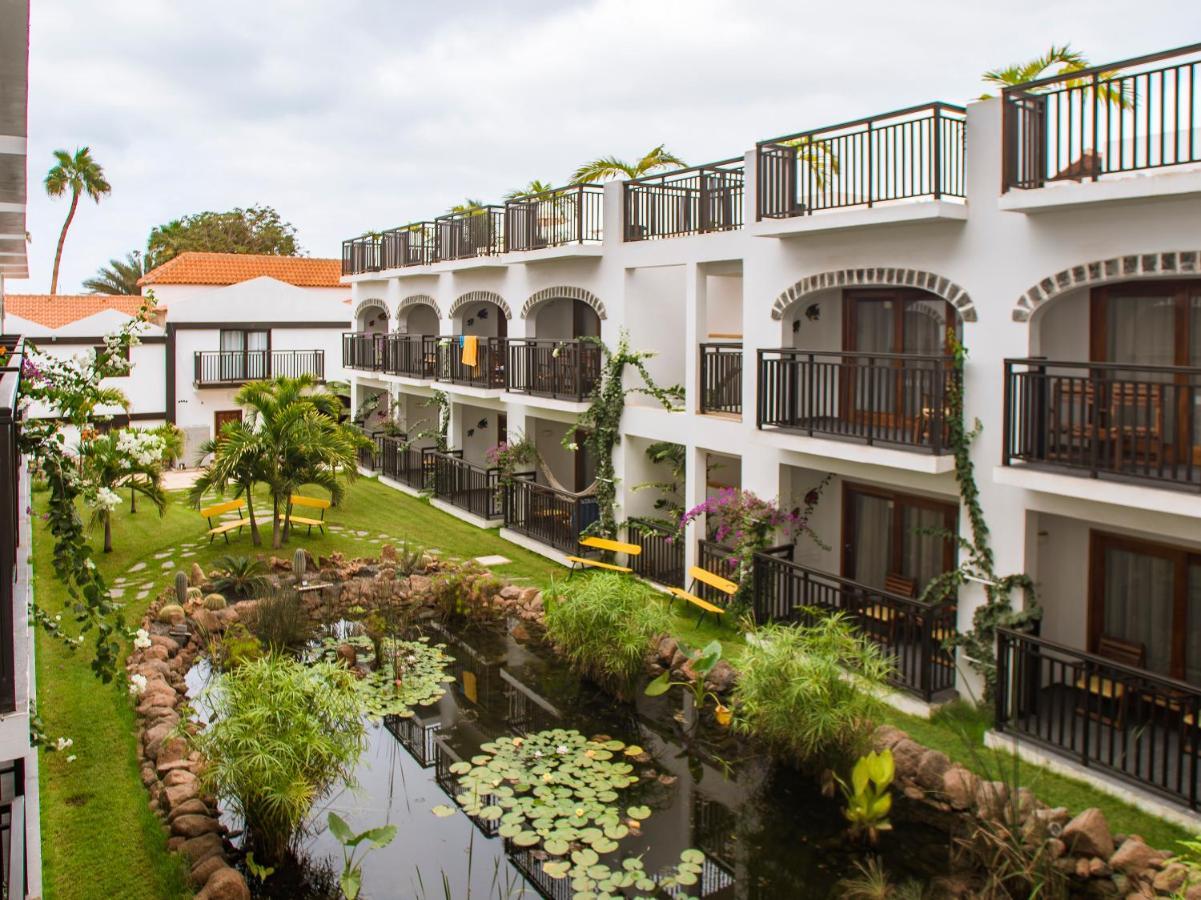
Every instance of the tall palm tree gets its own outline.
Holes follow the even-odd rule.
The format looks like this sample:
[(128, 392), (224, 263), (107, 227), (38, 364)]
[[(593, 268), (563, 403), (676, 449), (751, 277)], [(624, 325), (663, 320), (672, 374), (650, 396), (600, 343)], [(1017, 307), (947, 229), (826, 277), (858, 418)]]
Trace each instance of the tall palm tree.
[(70, 191), (71, 195), (70, 207), (59, 238), (53, 266), (50, 294), (55, 296), (63, 248), (67, 233), (76, 212), (80, 195), (85, 193), (98, 204), (102, 196), (111, 193), (111, 186), (105, 178), (102, 167), (92, 158), (89, 147), (77, 148), (73, 156), (62, 149), (54, 151), (56, 162), (46, 175), (44, 184), (48, 195), (57, 198)]
[[(1061, 46), (1051, 45), (1047, 53), (1033, 59), (983, 73), (982, 78), (986, 83), (1000, 87), (1015, 86), (1057, 74), (1068, 74), (1088, 69), (1091, 65), (1085, 56), (1066, 43)], [(1129, 88), (1118, 89), (1106, 84), (1098, 93), (1101, 98), (1121, 108), (1129, 108), (1133, 102)], [(1087, 87), (1090, 82), (1085, 78), (1066, 81), (1067, 86), (1075, 88)], [(1099, 73), (1102, 80), (1112, 73)], [(985, 93), (980, 99), (989, 99), (992, 95)]]
[(136, 295), (140, 293), (137, 281), (146, 273), (145, 259), (140, 251), (131, 251), (126, 256), (125, 260), (111, 259), (107, 267), (102, 267), (95, 276), (84, 281), (82, 286), (90, 293), (113, 295)]
[[(159, 462), (141, 463), (118, 448), (118, 436), (115, 432), (95, 437), (80, 446), (81, 473), (86, 483), (95, 489), (105, 488), (113, 492), (121, 488), (129, 488), (132, 494), (140, 494), (150, 499), (162, 516), (166, 506), (166, 496), (161, 485), (161, 466)], [(93, 509), (91, 520), (93, 525), (102, 524), (104, 531), (104, 553), (112, 552), (112, 518), (115, 507), (98, 502)]]
[(634, 179), (658, 170), (685, 167), (684, 161), (666, 149), (663, 143), (650, 150), (639, 159), (633, 162), (625, 161), (613, 156), (599, 157), (580, 166), (574, 173), (571, 179), (572, 183), (589, 183), (609, 180), (622, 177)]
[(482, 201), (472, 198), (465, 198), (465, 200), (453, 206), (448, 209), (448, 214), (474, 213), (483, 209), (485, 205)]
[(539, 179), (533, 179), (526, 186), (514, 189), (505, 194), (503, 198), (506, 201), (513, 201), (551, 192), (554, 190), (554, 186)]
[(839, 174), (839, 160), (830, 143), (825, 141), (813, 141), (811, 137), (806, 136), (781, 142), (783, 146), (795, 147), (797, 151), (797, 160), (812, 172), (814, 182), (818, 188), (824, 187), (828, 179)]
[(212, 454), (212, 461), (205, 466), (191, 489), (190, 498), (193, 505), (199, 508), (205, 495), (212, 491), (222, 494), (229, 488), (233, 487), (233, 496), (245, 498), (253, 546), (261, 546), (261, 537), (255, 512), (253, 490), (256, 485), (265, 481), (267, 477), (266, 449), (258, 433), (244, 421), (232, 421), (225, 424), (218, 436), (203, 443), (199, 448), (201, 458)]

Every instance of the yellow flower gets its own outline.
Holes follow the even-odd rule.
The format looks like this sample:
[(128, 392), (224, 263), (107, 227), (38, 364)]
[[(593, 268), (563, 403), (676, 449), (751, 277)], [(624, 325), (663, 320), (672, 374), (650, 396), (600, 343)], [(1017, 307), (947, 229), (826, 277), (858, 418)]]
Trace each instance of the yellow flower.
[(715, 717), (718, 724), (724, 727), (728, 726), (732, 719), (732, 711), (727, 707), (720, 703), (718, 703), (715, 710)]

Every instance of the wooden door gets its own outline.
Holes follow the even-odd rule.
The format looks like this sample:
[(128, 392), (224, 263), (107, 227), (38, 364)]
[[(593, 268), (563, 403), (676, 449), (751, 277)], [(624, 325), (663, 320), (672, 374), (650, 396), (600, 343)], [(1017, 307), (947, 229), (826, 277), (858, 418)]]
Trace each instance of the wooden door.
[(243, 417), (242, 410), (238, 409), (237, 410), (217, 411), (214, 414), (214, 435), (219, 437), (224, 425), (229, 422), (240, 422)]

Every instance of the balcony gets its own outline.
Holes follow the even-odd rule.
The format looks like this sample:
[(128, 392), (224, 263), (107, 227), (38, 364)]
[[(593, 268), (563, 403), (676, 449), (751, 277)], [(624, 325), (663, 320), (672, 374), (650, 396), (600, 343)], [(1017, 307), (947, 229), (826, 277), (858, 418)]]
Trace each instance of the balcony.
[(434, 463), (433, 455), (437, 452), (436, 448), (413, 448), (404, 436), (383, 436), (380, 441), (380, 445), (377, 469), (382, 475), (419, 491), (431, 488), (433, 483)]
[(437, 367), (435, 376), (438, 381), (485, 390), (503, 390), (506, 386), (506, 339), (497, 337), (475, 337), (475, 360), (471, 363), (466, 338), (472, 336), (453, 336), (438, 338), (436, 355)]
[(435, 227), (433, 222), (419, 222), (386, 231), (380, 236), (380, 268), (386, 270), (431, 264), (434, 260)]
[(637, 576), (670, 587), (685, 588), (684, 535), (662, 524), (633, 518), (626, 523), (626, 541), (641, 548), (641, 552), (629, 558), (629, 564)]
[(589, 340), (513, 339), (507, 339), (508, 364), (507, 369), (507, 390), (511, 392), (576, 402), (582, 402), (591, 396), (599, 380), (602, 362), (602, 352), (599, 343)]
[(389, 333), (384, 338), (382, 352), (381, 369), (384, 373), (416, 379), (428, 380), (434, 378), (437, 362), (437, 344), (439, 339), (437, 335), (405, 334)]
[(1004, 361), (1004, 465), (1024, 464), (1077, 475), (1191, 490), (1201, 489), (1201, 368), (1051, 361), (1037, 358)]
[(603, 186), (586, 184), (566, 187), (507, 201), (504, 207), (504, 224), (505, 250), (511, 253), (587, 244), (599, 244), (603, 239)]
[(699, 370), (700, 382), (700, 398), (699, 407), (702, 414), (722, 414), (741, 416), (742, 408), (742, 372), (743, 348), (741, 343), (701, 343), (700, 348)]
[(706, 165), (628, 181), (624, 185), (624, 240), (629, 242), (725, 231), (741, 228), (744, 223), (744, 162), (741, 157)]
[(958, 376), (953, 359), (949, 356), (912, 354), (811, 351), (784, 348), (758, 351), (757, 427), (761, 429), (774, 429), (873, 445), (882, 445), (937, 455), (948, 453), (950, 410), (947, 405), (950, 389)]
[(19, 420), (18, 404), (24, 349), (22, 340), (6, 338), (0, 346), (0, 716), (16, 711), (15, 631), (18, 621), (14, 615), (18, 582), (17, 554), (22, 511), (20, 497), (21, 460), (18, 448)]
[(1201, 731), (1201, 690), (1193, 685), (1028, 634), (998, 628), (995, 728), (998, 733), (1013, 735), (1087, 767), (1128, 782), (1195, 811), (1201, 810)]
[(955, 653), (944, 644), (956, 631), (956, 606), (950, 602), (931, 604), (873, 588), (833, 575), (799, 565), (777, 556), (757, 553), (754, 565), (753, 611), (757, 622), (803, 622), (809, 610), (843, 614), (868, 638), (876, 643), (893, 664), (891, 684), (926, 701), (954, 692), (955, 682)]
[(470, 463), (462, 459), (462, 450), (445, 452), (432, 451), (427, 454), (431, 459), (432, 478), (431, 482), (434, 497), (481, 519), (487, 520), (500, 519), (502, 515), (503, 496), (497, 468), (488, 468)]
[(379, 237), (374, 235), (366, 235), (343, 241), (341, 274), (347, 276), (380, 271), (382, 266), (381, 255), (381, 241)]
[(382, 369), (386, 333), (351, 332), (342, 334), (342, 363), (345, 368), (369, 371), (377, 371)]
[(578, 543), (585, 530), (600, 518), (596, 497), (582, 497), (532, 481), (534, 472), (514, 476), (504, 486), (504, 519), (505, 527), (545, 545), (567, 553), (579, 552)]
[(197, 351), (194, 355), (194, 384), (198, 387), (225, 387), (241, 385), (247, 382), (282, 377), (296, 378), (305, 375), (311, 375), (319, 381), (324, 381), (324, 350), (252, 350), (248, 351)]
[(496, 256), (505, 251), (505, 208), (498, 206), (482, 206), (459, 212), (445, 215), (434, 219), (434, 261), (439, 262)]
[[(965, 109), (937, 102), (757, 143), (757, 234), (779, 236), (837, 228), (934, 219), (961, 220), (965, 215)], [(842, 216), (815, 215), (842, 212)]]

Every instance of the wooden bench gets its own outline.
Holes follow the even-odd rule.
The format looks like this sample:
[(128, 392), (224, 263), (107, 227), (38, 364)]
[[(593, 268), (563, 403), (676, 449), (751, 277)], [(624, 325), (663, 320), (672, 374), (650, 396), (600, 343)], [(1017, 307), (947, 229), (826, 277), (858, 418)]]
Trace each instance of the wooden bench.
[[(1075, 686), (1080, 695), (1077, 705), (1077, 713), (1084, 713), (1087, 708), (1087, 694), (1096, 697), (1099, 703), (1111, 702), (1116, 708), (1112, 723), (1117, 727), (1121, 727), (1126, 709), (1126, 686), (1123, 682), (1104, 675), (1093, 675), (1086, 677), (1082, 674), (1076, 680)], [(1102, 635), (1098, 642), (1096, 654), (1128, 667), (1141, 668), (1145, 666), (1145, 646), (1113, 637)], [(1090, 717), (1109, 722), (1100, 709), (1089, 712)]]
[[(579, 541), (580, 546), (587, 549), (581, 552), (595, 551), (605, 553), (624, 553), (629, 557), (641, 554), (641, 546), (599, 537), (587, 537)], [(568, 561), (572, 563), (569, 578), (576, 570), (577, 566), (581, 568), (596, 568), (625, 573), (632, 573), (632, 568), (583, 556), (567, 556)]]
[(700, 614), (697, 621), (698, 626), (706, 613), (711, 613), (718, 617), (724, 614), (725, 609), (698, 596), (694, 591), (698, 582), (710, 586), (732, 598), (738, 591), (737, 583), (697, 566), (692, 566), (689, 571), (691, 581), (689, 591), (674, 587), (669, 588), (669, 594), (684, 600), (700, 609)]
[[(324, 519), (325, 511), (331, 507), (331, 501), (323, 499), (306, 497), (299, 495), (292, 495), (289, 500), (292, 508), (300, 507), (320, 510), (320, 518), (303, 517), (293, 514), (289, 517), (292, 525), (300, 525), (307, 526), (307, 533), (311, 535), (312, 527), (318, 527), (324, 535)], [(286, 513), (280, 513), (281, 522), (288, 518)]]
[(229, 532), (236, 529), (240, 532), (242, 527), (250, 525), (250, 519), (241, 515), (236, 519), (220, 521), (214, 526), (214, 519), (227, 513), (236, 512), (241, 513), (248, 507), (245, 498), (239, 498), (203, 508), (199, 511), (201, 516), (207, 519), (209, 528), (207, 532), (211, 543), (216, 536), (221, 535), (229, 543)]

